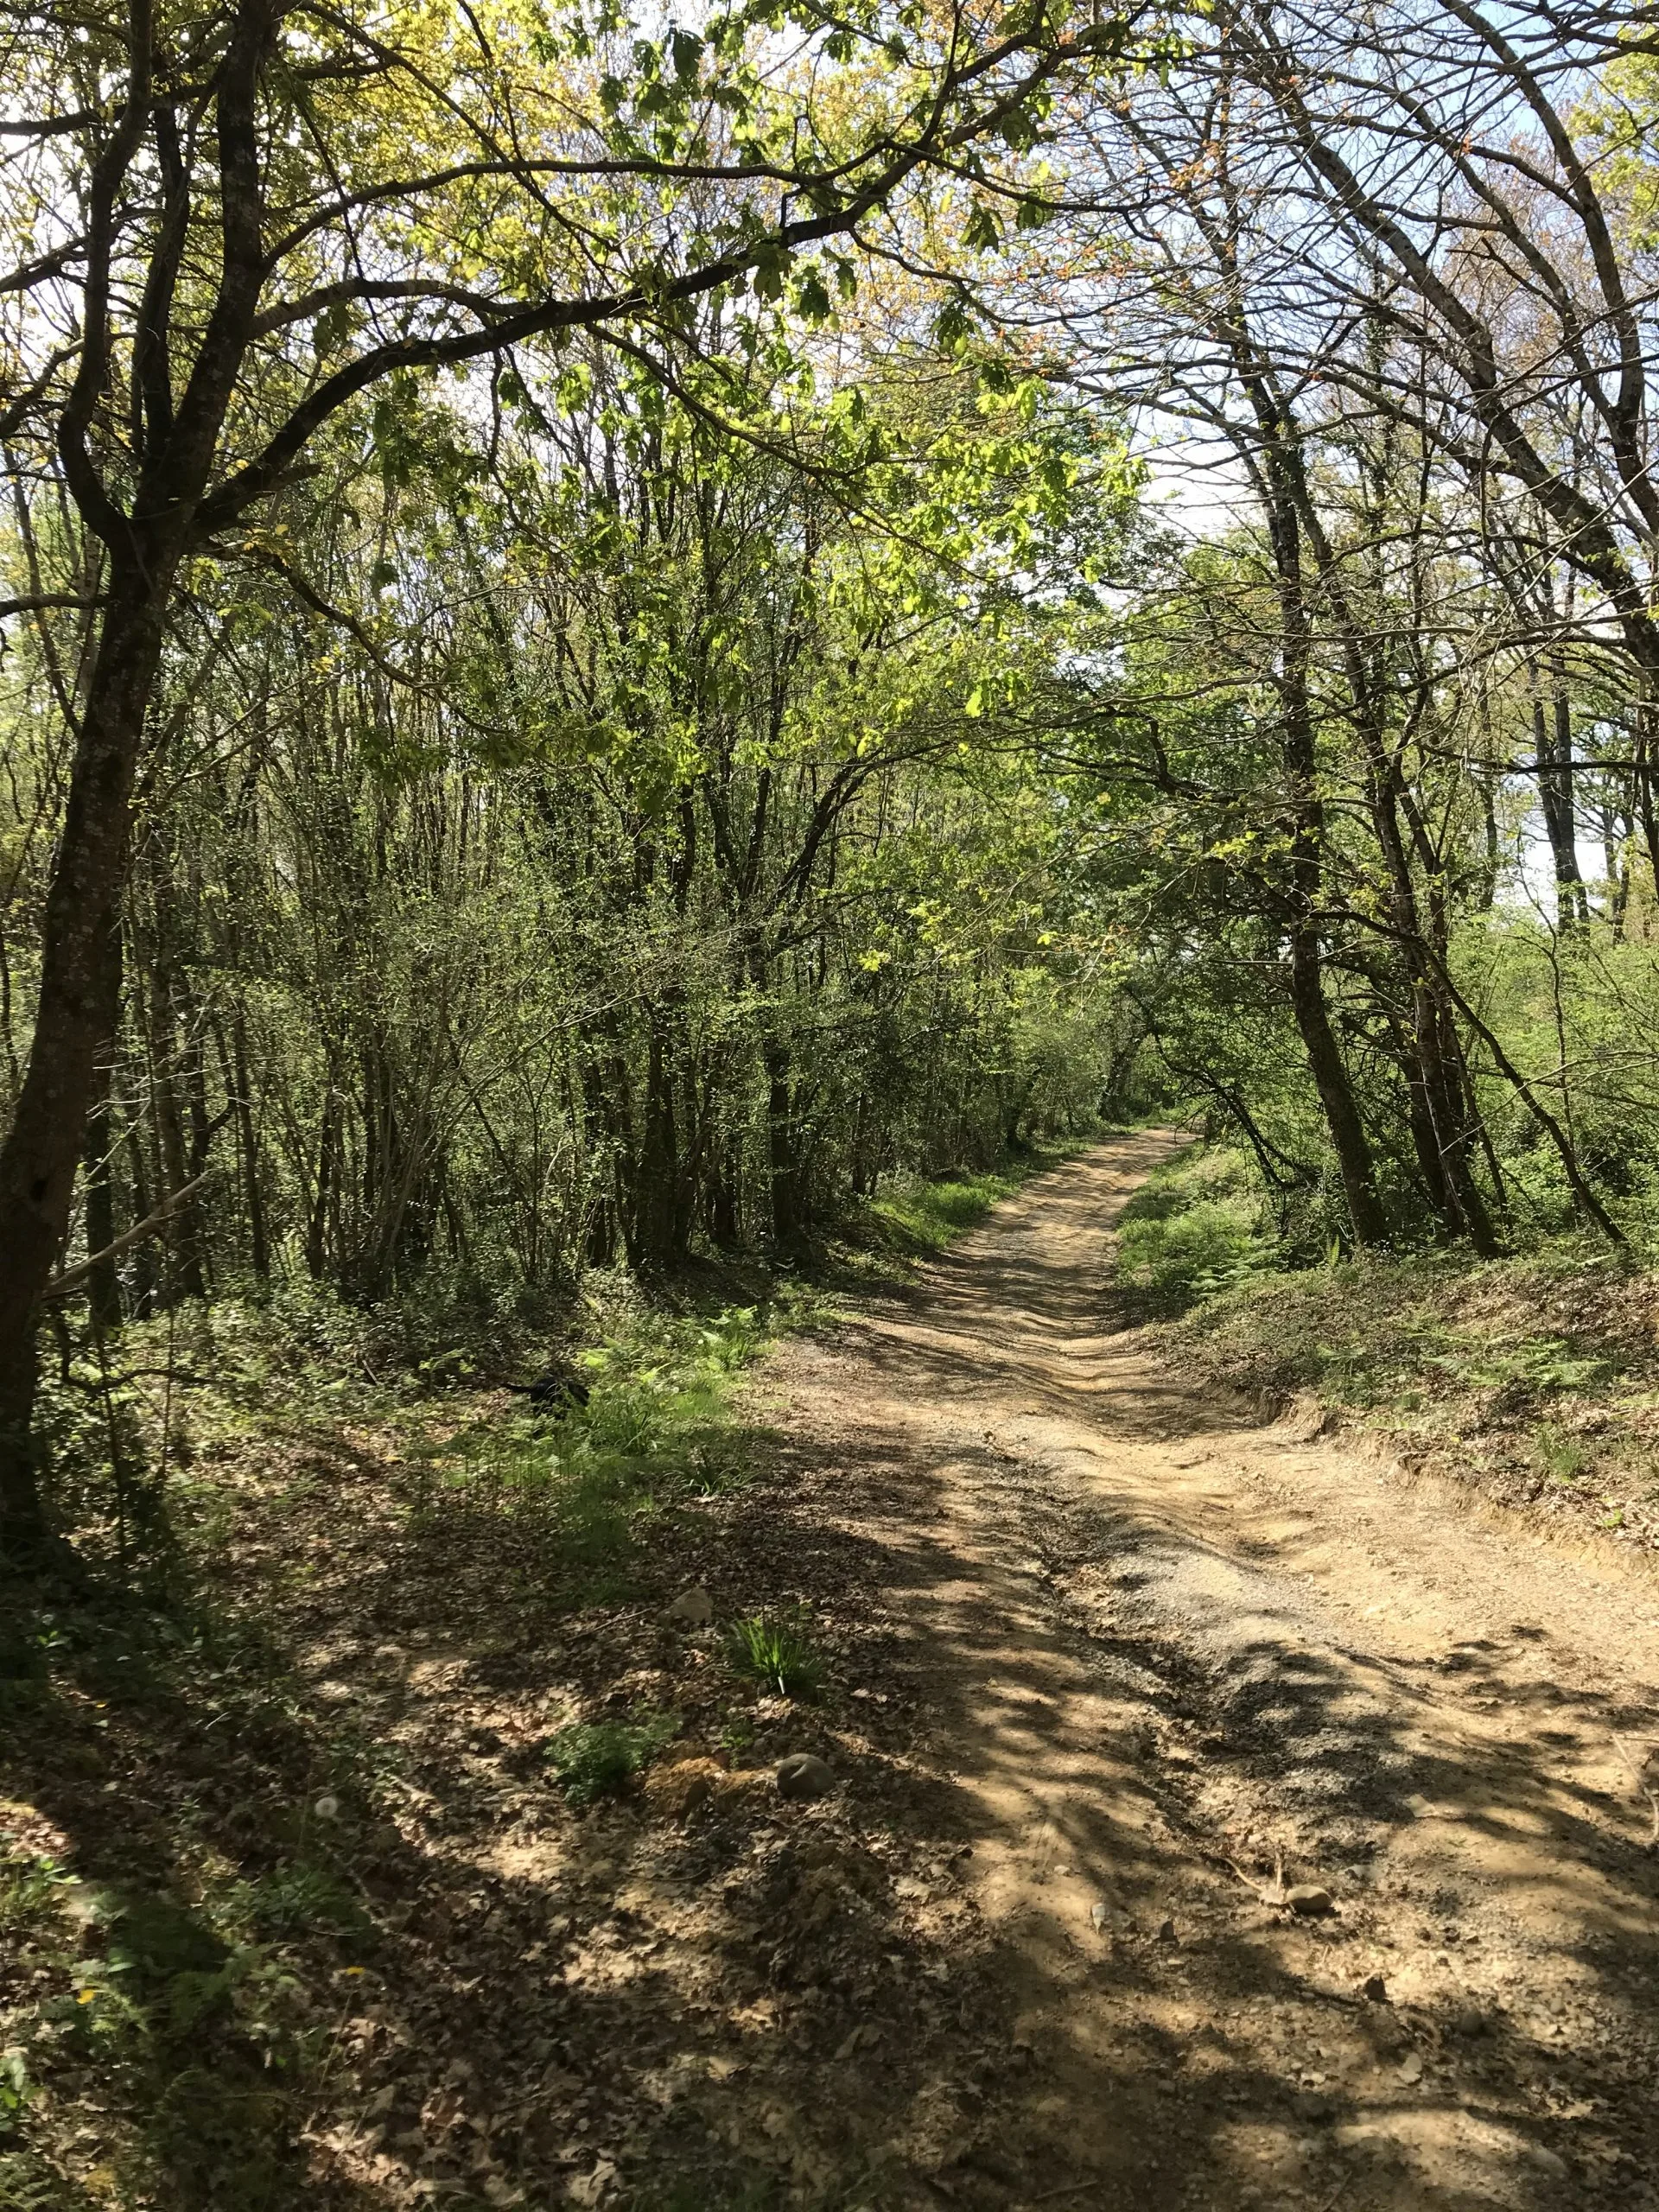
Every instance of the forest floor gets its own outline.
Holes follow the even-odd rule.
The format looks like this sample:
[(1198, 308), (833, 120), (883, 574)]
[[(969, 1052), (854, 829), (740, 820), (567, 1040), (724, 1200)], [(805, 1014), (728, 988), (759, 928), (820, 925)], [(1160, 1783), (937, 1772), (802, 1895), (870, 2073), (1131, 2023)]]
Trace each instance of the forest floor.
[[(624, 1585), (575, 1607), (536, 1603), (496, 1520), (407, 1510), (412, 1472), (368, 1426), (327, 1464), (312, 1511), (245, 1519), (240, 1552), (264, 1659), (188, 1656), (149, 1699), (70, 1673), (14, 1732), (8, 1829), (89, 1957), (67, 1968), (36, 1921), (21, 1955), (48, 2024), (28, 2046), (35, 2152), (0, 2158), (0, 2205), (343, 2208), (368, 2212), (424, 2202), (729, 2212), (769, 2205), (1116, 2212), (1463, 2212), (1659, 2206), (1659, 1861), (1653, 1854), (1659, 1580), (1649, 1560), (1479, 1510), (1469, 1494), (1198, 1383), (1114, 1319), (1109, 1236), (1125, 1199), (1178, 1139), (1122, 1135), (1037, 1179), (918, 1275), (775, 1350), (743, 1390), (753, 1478), (683, 1499), (642, 1535)], [(559, 1721), (663, 1715), (677, 1734), (635, 1791), (577, 1813), (550, 1783), (544, 1746)], [(826, 1675), (811, 1700), (741, 1691), (723, 1656), (721, 1623), (798, 1607)], [(111, 1965), (156, 1992), (143, 2044), (122, 2044)], [(775, 1763), (794, 1751), (826, 1761), (834, 1786), (798, 1801), (779, 1794)], [(264, 1913), (263, 1934), (232, 1942), (230, 1874)], [(674, 1611), (706, 1592), (708, 1624)]]

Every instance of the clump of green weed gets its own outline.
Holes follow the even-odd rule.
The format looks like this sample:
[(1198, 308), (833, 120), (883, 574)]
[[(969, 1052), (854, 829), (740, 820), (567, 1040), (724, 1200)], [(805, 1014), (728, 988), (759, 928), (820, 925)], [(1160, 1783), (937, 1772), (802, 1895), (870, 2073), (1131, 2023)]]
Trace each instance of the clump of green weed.
[(231, 1909), (262, 1936), (276, 1937), (322, 1931), (344, 1935), (364, 1934), (370, 1925), (366, 1914), (353, 1894), (326, 1868), (303, 1864), (285, 1864), (257, 1880), (237, 1885), (229, 1900)]
[(26, 2051), (20, 2046), (11, 2046), (0, 2052), (0, 2140), (17, 2132), (22, 2124), (28, 2106), (36, 2093), (28, 2070)]
[(732, 1307), (709, 1317), (687, 1318), (646, 1313), (629, 1318), (604, 1344), (579, 1355), (588, 1385), (587, 1402), (505, 1422), (492, 1415), (410, 1453), (423, 1471), (412, 1507), (418, 1530), (439, 1536), (461, 1519), (508, 1520), (528, 1538), (537, 1575), (575, 1599), (597, 1603), (622, 1592), (637, 1524), (678, 1491), (719, 1495), (747, 1479), (741, 1446), (731, 1433), (728, 1404), (734, 1376), (766, 1341), (765, 1319), (755, 1307)]
[(568, 1804), (580, 1809), (601, 1797), (621, 1793), (679, 1732), (682, 1723), (677, 1713), (655, 1713), (628, 1722), (611, 1721), (572, 1725), (556, 1732), (545, 1746), (545, 1756), (557, 1775)]
[(78, 1878), (49, 1856), (32, 1856), (0, 1863), (0, 1931), (25, 1926), (57, 1910), (64, 1890), (77, 1885)]
[(1590, 1455), (1583, 1443), (1557, 1425), (1544, 1422), (1535, 1430), (1533, 1440), (1533, 1455), (1537, 1465), (1557, 1485), (1570, 1486), (1586, 1471)]
[(1449, 1351), (1429, 1355), (1425, 1363), (1442, 1370), (1464, 1388), (1522, 1394), (1551, 1391), (1574, 1392), (1599, 1388), (1617, 1370), (1614, 1363), (1602, 1357), (1579, 1357), (1563, 1338), (1498, 1338), (1467, 1332), (1455, 1332), (1461, 1340)]
[(758, 1681), (779, 1696), (799, 1699), (814, 1697), (823, 1687), (826, 1672), (824, 1662), (814, 1644), (807, 1624), (801, 1614), (764, 1612), (733, 1622), (726, 1633), (725, 1646), (728, 1660), (736, 1671)]

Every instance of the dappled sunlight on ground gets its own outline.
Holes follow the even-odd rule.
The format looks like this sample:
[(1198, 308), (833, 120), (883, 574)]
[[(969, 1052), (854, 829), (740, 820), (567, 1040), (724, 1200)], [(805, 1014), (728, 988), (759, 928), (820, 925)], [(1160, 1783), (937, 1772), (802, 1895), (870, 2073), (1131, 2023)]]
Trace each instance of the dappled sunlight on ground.
[[(146, 2041), (122, 2024), (110, 1974), (81, 2012), (61, 1962), (37, 1969), (64, 2022), (49, 2094), (65, 2111), (118, 2065), (146, 2139), (75, 2152), (19, 2212), (150, 2202), (177, 2212), (383, 2211), (428, 2203), (720, 2212), (765, 2205), (1122, 2212), (1522, 2212), (1655, 2204), (1655, 1863), (1633, 1772), (1652, 1730), (1653, 1587), (1478, 1523), (1384, 1467), (1192, 1391), (1112, 1323), (1106, 1237), (1122, 1198), (1172, 1140), (1127, 1137), (1033, 1184), (906, 1292), (779, 1355), (747, 1402), (756, 1481), (680, 1497), (576, 1595), (550, 1586), (549, 1527), (476, 1486), (435, 1501), (419, 1472), (366, 1433), (239, 1537), (281, 1599), (236, 1653), (188, 1646), (156, 1664), (112, 1634), (14, 1733), (12, 1847), (72, 1865), (85, 1939), (146, 2003)], [(547, 1738), (569, 1720), (671, 1715), (679, 1732), (642, 1789), (576, 1815), (553, 1786)], [(801, 1604), (829, 1672), (814, 1704), (745, 1689), (722, 1658), (720, 1623)], [(774, 1764), (797, 1750), (827, 1759), (836, 1786), (811, 1802), (779, 1797)], [(709, 1592), (710, 1626), (677, 1626), (671, 1602), (691, 1584)], [(178, 1900), (165, 1926), (127, 1913), (139, 1893)], [(151, 1669), (105, 1700), (98, 1669)]]

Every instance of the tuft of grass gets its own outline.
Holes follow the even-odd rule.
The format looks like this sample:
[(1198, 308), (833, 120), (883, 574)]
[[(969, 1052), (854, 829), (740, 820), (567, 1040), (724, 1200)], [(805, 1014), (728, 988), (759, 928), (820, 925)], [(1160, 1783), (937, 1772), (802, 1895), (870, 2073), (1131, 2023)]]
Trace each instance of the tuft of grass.
[(600, 1798), (620, 1794), (681, 1731), (681, 1718), (676, 1713), (653, 1713), (627, 1723), (613, 1721), (572, 1725), (556, 1732), (545, 1746), (545, 1756), (557, 1775), (567, 1802), (575, 1808), (584, 1808)]
[(1538, 1466), (1553, 1482), (1564, 1486), (1575, 1483), (1586, 1470), (1590, 1455), (1581, 1441), (1554, 1423), (1542, 1423), (1535, 1429), (1532, 1450)]
[(811, 1699), (822, 1689), (827, 1671), (822, 1655), (817, 1649), (804, 1617), (798, 1613), (781, 1614), (765, 1612), (734, 1621), (726, 1632), (725, 1646), (728, 1661), (736, 1671), (760, 1682), (778, 1695), (796, 1699)]

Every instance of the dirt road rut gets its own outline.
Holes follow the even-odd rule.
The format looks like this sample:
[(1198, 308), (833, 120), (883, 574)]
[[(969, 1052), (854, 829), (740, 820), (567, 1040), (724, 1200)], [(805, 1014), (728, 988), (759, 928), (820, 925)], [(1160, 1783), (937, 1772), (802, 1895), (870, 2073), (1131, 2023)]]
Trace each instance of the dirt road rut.
[(773, 1381), (796, 1450), (845, 1467), (830, 1509), (837, 1536), (879, 1565), (887, 1681), (914, 1694), (909, 1787), (962, 1868), (1003, 2053), (979, 2083), (945, 2083), (931, 2147), (912, 2159), (937, 2201), (976, 2206), (1314, 2207), (1332, 2212), (1659, 2205), (1653, 1822), (1636, 1777), (1656, 1731), (1659, 1583), (1481, 1521), (1461, 1498), (1414, 1487), (1380, 1461), (1220, 1407), (1152, 1363), (1137, 1338), (1114, 1330), (1106, 1282), (1110, 1227), (1127, 1195), (1175, 1140), (1152, 1133), (1117, 1141), (1035, 1182), (935, 1267), (918, 1290), (785, 1356)]

